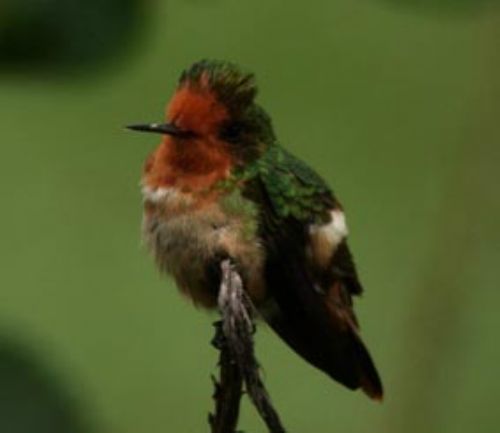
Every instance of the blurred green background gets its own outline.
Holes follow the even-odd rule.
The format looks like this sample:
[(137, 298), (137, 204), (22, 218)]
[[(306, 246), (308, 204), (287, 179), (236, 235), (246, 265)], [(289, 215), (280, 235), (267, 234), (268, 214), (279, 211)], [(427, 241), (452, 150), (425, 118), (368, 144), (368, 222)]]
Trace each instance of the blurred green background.
[[(259, 100), (272, 114), (281, 142), (317, 169), (332, 185), (347, 209), (353, 248), (367, 293), (356, 303), (365, 337), (385, 382), (386, 399), (381, 405), (346, 390), (300, 360), (264, 326), (258, 332), (257, 349), (272, 397), (290, 432), (395, 432), (498, 432), (500, 395), (499, 290), (496, 272), (500, 262), (500, 126), (500, 9), (495, 1), (315, 0), (309, 2), (202, 0), (102, 2), (107, 8), (88, 9), (99, 2), (6, 0), (0, 10), (0, 187), (2, 194), (0, 265), (0, 425), (1, 433), (62, 432), (206, 432), (217, 353), (210, 347), (213, 315), (195, 311), (157, 271), (138, 240), (141, 209), (138, 182), (143, 160), (156, 144), (154, 138), (124, 132), (123, 124), (159, 120), (181, 70), (196, 60), (207, 57), (232, 60), (255, 72), (261, 89)], [(246, 432), (265, 432), (252, 407), (245, 402), (240, 425)]]

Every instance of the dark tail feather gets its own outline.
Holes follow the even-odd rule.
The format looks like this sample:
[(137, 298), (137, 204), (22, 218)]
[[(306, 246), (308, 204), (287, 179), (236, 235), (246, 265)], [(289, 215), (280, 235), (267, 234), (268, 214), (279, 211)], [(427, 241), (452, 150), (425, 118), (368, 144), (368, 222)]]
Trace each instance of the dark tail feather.
[(367, 395), (374, 399), (382, 399), (383, 392), (381, 381), (373, 362), (358, 333), (353, 312), (350, 305), (340, 296), (335, 297), (335, 291), (331, 292), (333, 299), (317, 288), (317, 284), (310, 272), (304, 265), (307, 261), (302, 248), (296, 246), (291, 240), (291, 236), (282, 236), (276, 251), (268, 256), (265, 273), (269, 299), (258, 307), (263, 317), (280, 337), (298, 354), (307, 361), (350, 389), (362, 388)]
[(371, 357), (368, 351), (356, 331), (353, 331), (354, 335), (356, 353), (356, 357), (358, 361), (360, 375), (359, 380), (360, 386), (367, 395), (372, 399), (381, 401), (383, 398), (383, 386), (381, 380)]
[(321, 370), (340, 383), (353, 390), (361, 388), (371, 399), (382, 400), (383, 394), (383, 388), (379, 375), (367, 350), (355, 329), (345, 329), (338, 332), (329, 328), (326, 333), (324, 328), (317, 328), (313, 322), (294, 317), (291, 321), (278, 309), (276, 304), (273, 309), (262, 309), (262, 315), (272, 328), (293, 350), (309, 363)]

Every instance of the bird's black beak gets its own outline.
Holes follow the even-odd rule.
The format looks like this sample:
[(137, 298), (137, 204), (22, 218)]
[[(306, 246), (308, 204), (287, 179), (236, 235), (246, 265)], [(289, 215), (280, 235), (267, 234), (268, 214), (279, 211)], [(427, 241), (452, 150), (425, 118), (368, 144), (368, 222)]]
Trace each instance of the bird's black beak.
[(167, 123), (161, 124), (157, 123), (148, 124), (132, 125), (126, 126), (126, 128), (131, 130), (143, 132), (147, 132), (163, 134), (181, 138), (191, 138), (194, 134), (190, 131), (183, 130), (171, 123)]

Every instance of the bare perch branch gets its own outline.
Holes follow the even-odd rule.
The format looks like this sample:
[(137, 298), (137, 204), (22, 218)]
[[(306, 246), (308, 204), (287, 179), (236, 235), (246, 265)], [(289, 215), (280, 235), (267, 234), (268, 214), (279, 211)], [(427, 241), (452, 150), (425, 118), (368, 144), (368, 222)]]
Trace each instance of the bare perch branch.
[(218, 321), (214, 323), (216, 331), (212, 344), (220, 351), (219, 365), (220, 371), (220, 378), (218, 382), (214, 376), (213, 379), (215, 389), (213, 397), (215, 401), (215, 414), (209, 414), (209, 421), (212, 433), (235, 433), (238, 420), (240, 403), (242, 392), (243, 379), (238, 366), (234, 359), (230, 350), (227, 345), (227, 341), (222, 331), (223, 321)]
[[(252, 401), (271, 433), (285, 433), (278, 415), (272, 404), (268, 393), (260, 377), (258, 363), (255, 357), (254, 350), (253, 336), (255, 328), (252, 318), (253, 307), (249, 298), (243, 288), (242, 280), (229, 259), (221, 263), (222, 278), (218, 302), (223, 324), (219, 325), (216, 345), (221, 351), (220, 359), (221, 375), (221, 382), (216, 384), (216, 413), (210, 417), (212, 433), (227, 432), (233, 433), (236, 426), (241, 393), (235, 393), (236, 386), (241, 386), (242, 379), (245, 383), (245, 387)], [(228, 423), (225, 430), (223, 425), (221, 430), (213, 430), (218, 423)]]

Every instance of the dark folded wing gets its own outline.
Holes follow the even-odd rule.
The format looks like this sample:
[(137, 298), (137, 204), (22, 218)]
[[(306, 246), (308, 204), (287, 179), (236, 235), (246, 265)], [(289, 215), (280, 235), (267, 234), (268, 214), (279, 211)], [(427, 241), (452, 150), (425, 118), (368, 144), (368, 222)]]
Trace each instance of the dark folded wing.
[(267, 254), (265, 269), (266, 284), (269, 296), (267, 301), (260, 308), (265, 319), (287, 344), (306, 360), (352, 390), (360, 387), (373, 398), (382, 398), (382, 385), (370, 356), (359, 336), (356, 319), (352, 307), (352, 295), (360, 293), (361, 289), (353, 261), (345, 240), (338, 245), (327, 266), (319, 269), (311, 259), (308, 249), (310, 242), (310, 224), (327, 224), (330, 212), (339, 206), (326, 184), (303, 163), (284, 151), (280, 151), (279, 159), (274, 158), (270, 163), (272, 170), (264, 170), (253, 184), (253, 195), (258, 194), (257, 200), (261, 208), (261, 237), (266, 246)]

